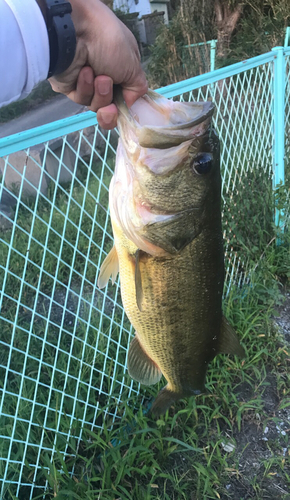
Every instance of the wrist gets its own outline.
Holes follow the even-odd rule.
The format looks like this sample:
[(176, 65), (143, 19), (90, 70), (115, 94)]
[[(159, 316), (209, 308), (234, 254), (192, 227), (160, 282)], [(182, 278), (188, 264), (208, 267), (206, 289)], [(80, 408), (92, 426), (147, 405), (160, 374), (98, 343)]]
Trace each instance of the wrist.
[(49, 40), (50, 62), (48, 77), (60, 74), (66, 71), (73, 61), (76, 50), (76, 34), (74, 25), (71, 18), (72, 6), (68, 0), (36, 0), (45, 20)]
[[(79, 37), (88, 32), (88, 20), (94, 18), (95, 22), (99, 24), (98, 21), (102, 19), (102, 9), (104, 8), (110, 10), (99, 0), (69, 0), (71, 4), (72, 8), (72, 12), (71, 16), (75, 26), (77, 36)], [(94, 29), (99, 29), (96, 25)]]

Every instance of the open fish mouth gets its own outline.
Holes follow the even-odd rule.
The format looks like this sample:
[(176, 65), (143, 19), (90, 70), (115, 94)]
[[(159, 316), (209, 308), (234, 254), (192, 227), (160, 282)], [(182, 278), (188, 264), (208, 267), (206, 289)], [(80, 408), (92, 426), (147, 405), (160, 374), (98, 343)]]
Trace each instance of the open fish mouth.
[(130, 132), (138, 143), (141, 148), (151, 148), (166, 149), (180, 144), (185, 141), (190, 140), (203, 134), (208, 125), (210, 119), (214, 112), (215, 107), (212, 102), (198, 102), (192, 103), (174, 101), (170, 101), (157, 93), (150, 90), (141, 98), (137, 100), (129, 110), (124, 102), (121, 90), (119, 87), (114, 95), (114, 100), (118, 108), (119, 114), (118, 126), (123, 140), (127, 138), (130, 142)]

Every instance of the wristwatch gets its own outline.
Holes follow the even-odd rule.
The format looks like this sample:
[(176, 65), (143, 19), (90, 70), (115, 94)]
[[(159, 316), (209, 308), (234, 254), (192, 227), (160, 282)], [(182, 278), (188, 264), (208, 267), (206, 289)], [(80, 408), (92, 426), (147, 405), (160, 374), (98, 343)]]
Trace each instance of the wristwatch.
[(48, 78), (55, 75), (62, 73), (70, 66), (74, 58), (76, 47), (76, 35), (74, 25), (71, 16), (72, 8), (70, 3), (65, 0), (45, 0), (46, 4), (46, 22), (49, 40), (50, 54), (50, 64)]

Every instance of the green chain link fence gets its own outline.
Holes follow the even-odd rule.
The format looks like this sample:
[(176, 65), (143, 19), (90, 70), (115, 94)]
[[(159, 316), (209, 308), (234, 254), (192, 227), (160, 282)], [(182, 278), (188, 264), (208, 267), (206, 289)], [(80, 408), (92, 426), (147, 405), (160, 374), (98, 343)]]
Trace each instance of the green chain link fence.
[[(0, 140), (1, 199), (0, 289), (0, 498), (6, 500), (12, 495), (22, 499), (31, 499), (44, 492), (48, 485), (45, 473), (54, 464), (78, 453), (85, 430), (101, 431), (104, 420), (111, 423), (121, 419), (126, 403), (141, 405), (145, 391), (127, 375), (126, 356), (132, 331), (121, 304), (119, 282), (101, 292), (96, 285), (100, 265), (113, 244), (108, 208), (108, 188), (113, 172), (118, 135), (115, 131), (106, 133), (99, 128), (93, 113), (88, 112)], [(183, 100), (213, 100), (216, 105), (215, 126), (220, 136), (223, 185), (223, 215), (226, 261), (225, 294), (233, 287), (241, 288), (253, 263), (247, 262), (243, 253), (244, 246), (258, 247), (257, 220), (265, 220), (265, 232), (273, 220), (272, 189), (284, 180), (284, 159), (289, 158), (290, 96), (290, 49), (276, 48), (272, 52), (159, 90), (165, 96)]]

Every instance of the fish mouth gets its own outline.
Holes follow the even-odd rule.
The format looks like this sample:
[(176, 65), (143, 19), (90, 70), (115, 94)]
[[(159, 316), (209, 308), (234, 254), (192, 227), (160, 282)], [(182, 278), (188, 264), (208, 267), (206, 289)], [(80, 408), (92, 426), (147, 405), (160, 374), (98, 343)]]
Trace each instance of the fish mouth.
[(193, 103), (170, 101), (154, 91), (150, 90), (142, 97), (137, 100), (129, 110), (124, 101), (121, 88), (118, 86), (114, 92), (114, 101), (119, 111), (118, 124), (122, 138), (129, 143), (133, 135), (141, 148), (152, 148), (165, 149), (179, 145), (185, 141), (191, 140), (204, 134), (208, 127), (215, 108), (213, 102), (197, 102)]

